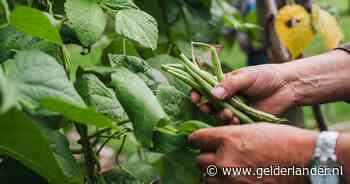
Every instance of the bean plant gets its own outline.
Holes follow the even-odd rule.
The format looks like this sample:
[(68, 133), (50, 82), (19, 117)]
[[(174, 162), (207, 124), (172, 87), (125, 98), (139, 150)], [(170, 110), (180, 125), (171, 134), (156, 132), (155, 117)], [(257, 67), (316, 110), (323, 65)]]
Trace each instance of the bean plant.
[[(249, 31), (256, 34), (258, 29), (253, 19), (249, 22), (240, 17), (231, 2), (216, 0), (178, 0), (174, 1), (146, 0), (0, 0), (0, 179), (0, 183), (55, 184), (87, 184), (141, 183), (188, 184), (201, 183), (203, 174), (197, 167), (195, 161), (198, 150), (191, 149), (186, 141), (188, 135), (199, 129), (220, 125), (216, 119), (199, 111), (197, 107), (190, 102), (188, 93), (194, 88), (205, 94), (223, 78), (222, 68), (215, 48), (191, 47), (191, 41), (218, 43), (224, 40), (234, 44), (233, 30)], [(237, 96), (228, 101), (218, 102), (218, 109), (230, 107), (246, 123), (251, 123), (257, 120), (280, 122), (279, 118), (256, 110), (246, 105), (243, 98)], [(113, 167), (104, 170), (99, 156), (105, 147), (113, 148)], [(71, 132), (78, 133), (78, 139), (73, 140), (69, 137)], [(204, 73), (207, 80), (202, 81)]]

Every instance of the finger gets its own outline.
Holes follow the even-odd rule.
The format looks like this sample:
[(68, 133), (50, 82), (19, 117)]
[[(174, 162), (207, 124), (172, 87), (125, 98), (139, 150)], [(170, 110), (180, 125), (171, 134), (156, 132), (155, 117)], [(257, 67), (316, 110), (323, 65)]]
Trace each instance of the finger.
[(257, 70), (256, 70), (252, 68), (245, 68), (247, 69), (242, 69), (238, 71), (232, 72), (226, 75), (224, 80), (212, 90), (212, 93), (214, 97), (220, 100), (226, 99), (232, 97), (232, 95), (239, 91), (240, 91), (244, 90), (248, 88), (256, 81), (257, 77)]
[(197, 161), (198, 165), (200, 168), (205, 170), (208, 166), (214, 164), (215, 162), (215, 154), (213, 153), (203, 153), (198, 156), (197, 157)]
[(211, 108), (209, 104), (207, 103), (203, 104), (202, 103), (199, 107), (200, 111), (204, 112), (205, 113), (210, 114), (211, 112)]
[(239, 118), (235, 117), (233, 117), (229, 124), (232, 125), (239, 125), (240, 123), (240, 122)]
[(198, 92), (194, 91), (191, 91), (191, 95), (190, 93), (191, 97), (191, 99), (192, 103), (197, 104), (200, 102), (201, 96)]
[(188, 137), (188, 141), (190, 145), (194, 148), (200, 149), (200, 150), (208, 152), (216, 152), (216, 150), (218, 147), (222, 142), (222, 132), (221, 127), (216, 127), (218, 128), (204, 128), (197, 131), (193, 133)]
[(234, 116), (234, 113), (228, 109), (223, 109), (225, 110), (220, 111), (218, 116), (222, 121), (226, 122), (230, 122)]
[(288, 95), (292, 95), (293, 94), (284, 93), (282, 94), (277, 94), (269, 97), (262, 100), (257, 101), (251, 104), (251, 106), (262, 111), (273, 114), (274, 115), (279, 115), (285, 111), (292, 105), (289, 101), (288, 101), (284, 99), (289, 98)]

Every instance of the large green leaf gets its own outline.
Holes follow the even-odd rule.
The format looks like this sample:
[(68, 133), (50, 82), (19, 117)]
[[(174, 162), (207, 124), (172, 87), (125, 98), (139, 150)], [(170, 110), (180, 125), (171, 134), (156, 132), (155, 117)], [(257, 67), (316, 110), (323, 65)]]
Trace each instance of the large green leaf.
[(112, 127), (114, 126), (114, 122), (110, 119), (102, 115), (95, 111), (95, 110), (82, 107), (63, 101), (55, 99), (44, 99), (41, 103), (41, 107), (42, 107), (48, 110), (59, 113), (63, 116), (71, 120), (80, 123), (90, 125), (94, 125), (97, 127)]
[(95, 109), (102, 114), (118, 122), (123, 122), (129, 119), (128, 118), (127, 115), (120, 103), (116, 97), (116, 95), (113, 90), (104, 85), (94, 74), (83, 74), (76, 82), (76, 86), (78, 91), (88, 106)]
[(67, 0), (65, 4), (65, 10), (70, 22), (78, 37), (84, 46), (89, 46), (96, 42), (101, 36), (105, 28), (107, 20), (107, 16), (104, 13), (102, 9), (97, 3), (96, 1), (88, 0)]
[(196, 160), (196, 154), (191, 151), (187, 150), (181, 150), (183, 151), (179, 151), (166, 154), (162, 159), (156, 163), (156, 167), (158, 168), (161, 173), (161, 177), (162, 183), (167, 184), (189, 184), (200, 183), (201, 172), (199, 170), (195, 160)]
[(48, 126), (44, 124), (40, 126), (40, 129), (42, 133), (49, 142), (50, 143), (50, 147), (53, 151), (53, 153), (57, 161), (65, 176), (66, 176), (70, 179), (72, 183), (78, 183), (82, 181), (82, 176), (80, 172), (80, 167), (79, 167), (77, 162), (73, 156), (69, 148), (69, 143), (66, 137), (57, 130), (48, 127)]
[[(130, 56), (140, 56), (134, 43), (130, 40), (125, 39), (120, 36), (115, 36), (111, 44), (105, 49), (105, 53), (114, 54), (124, 54)], [(125, 50), (125, 54), (124, 52)]]
[(75, 90), (73, 84), (68, 79), (63, 69), (54, 58), (47, 54), (37, 50), (31, 50), (29, 51), (21, 51), (15, 56), (14, 60), (5, 63), (5, 71), (8, 80), (14, 87), (16, 96), (20, 104), (25, 107), (31, 109), (37, 108), (42, 100), (46, 98), (54, 98), (66, 101), (85, 108), (84, 102)]
[(40, 11), (39, 10), (27, 7), (18, 7), (11, 13), (10, 24), (13, 26), (18, 30), (29, 35), (34, 36), (45, 39), (54, 43), (61, 44), (62, 44), (62, 41), (57, 28), (53, 25), (52, 24), (47, 16)]
[(125, 9), (127, 10), (122, 10), (117, 13), (115, 17), (115, 28), (117, 33), (140, 44), (141, 46), (155, 50), (157, 48), (158, 32), (157, 23), (155, 19), (150, 15), (140, 10), (130, 9)]
[[(83, 182), (79, 172), (76, 172), (78, 168), (74, 160), (68, 158), (66, 151), (64, 155), (58, 156), (59, 152), (62, 153), (62, 145), (56, 145), (56, 142), (50, 142), (40, 129), (39, 125), (31, 120), (28, 116), (21, 112), (15, 111), (11, 111), (6, 114), (0, 116), (0, 155), (4, 155), (10, 157), (19, 161), (26, 166), (47, 179), (49, 183), (58, 184), (62, 184), (75, 183), (79, 184)], [(61, 149), (61, 151), (55, 152), (56, 148)], [(67, 173), (70, 171), (74, 171), (75, 172)], [(63, 148), (67, 150), (67, 147)]]
[(123, 66), (136, 73), (141, 72), (141, 73), (145, 72), (150, 68), (148, 64), (142, 58), (133, 56), (121, 55), (114, 55), (110, 54), (109, 57), (110, 64), (112, 67)]
[(0, 67), (0, 114), (5, 112), (11, 108), (16, 105), (16, 99), (13, 92), (13, 86), (9, 85), (4, 73), (2, 67)]
[(156, 126), (160, 126), (169, 123), (169, 119), (153, 93), (150, 89), (140, 77), (127, 69), (123, 67), (114, 68), (116, 72), (111, 75), (111, 85), (115, 89), (118, 99), (124, 108), (133, 124), (134, 132), (137, 139), (143, 145), (147, 147), (152, 147), (153, 128)]
[(188, 120), (192, 118), (192, 107), (193, 107), (188, 97), (174, 87), (169, 85), (159, 85), (155, 91), (158, 100), (167, 114), (171, 117), (173, 121), (186, 120)]
[(57, 44), (44, 40), (40, 38), (30, 36), (18, 31), (12, 26), (8, 26), (0, 30), (0, 64), (8, 59), (13, 58), (17, 51), (32, 49), (38, 49), (45, 52), (58, 59), (60, 58), (59, 53), (59, 47)]

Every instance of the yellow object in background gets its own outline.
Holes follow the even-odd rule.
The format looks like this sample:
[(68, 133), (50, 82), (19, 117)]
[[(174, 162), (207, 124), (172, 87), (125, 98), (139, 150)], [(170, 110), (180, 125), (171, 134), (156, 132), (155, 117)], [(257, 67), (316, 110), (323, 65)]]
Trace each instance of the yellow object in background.
[(312, 26), (312, 20), (311, 16), (303, 6), (297, 5), (286, 5), (279, 11), (274, 23), (275, 29), (282, 43), (286, 46), (290, 53), (293, 59), (294, 59), (301, 55), (303, 51), (310, 43), (316, 34)]
[(314, 25), (315, 25), (320, 33), (324, 43), (325, 47), (330, 50), (336, 48), (339, 44), (343, 37), (343, 35), (341, 29), (338, 24), (336, 18), (326, 11), (320, 8), (316, 7), (313, 10)]

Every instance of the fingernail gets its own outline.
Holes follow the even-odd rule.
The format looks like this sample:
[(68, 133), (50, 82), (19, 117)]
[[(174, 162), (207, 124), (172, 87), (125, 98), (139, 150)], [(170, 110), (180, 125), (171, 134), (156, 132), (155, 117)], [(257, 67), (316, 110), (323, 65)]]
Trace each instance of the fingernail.
[(223, 87), (219, 86), (215, 87), (212, 91), (212, 93), (216, 98), (223, 99), (224, 99), (226, 95), (227, 94), (225, 89)]

